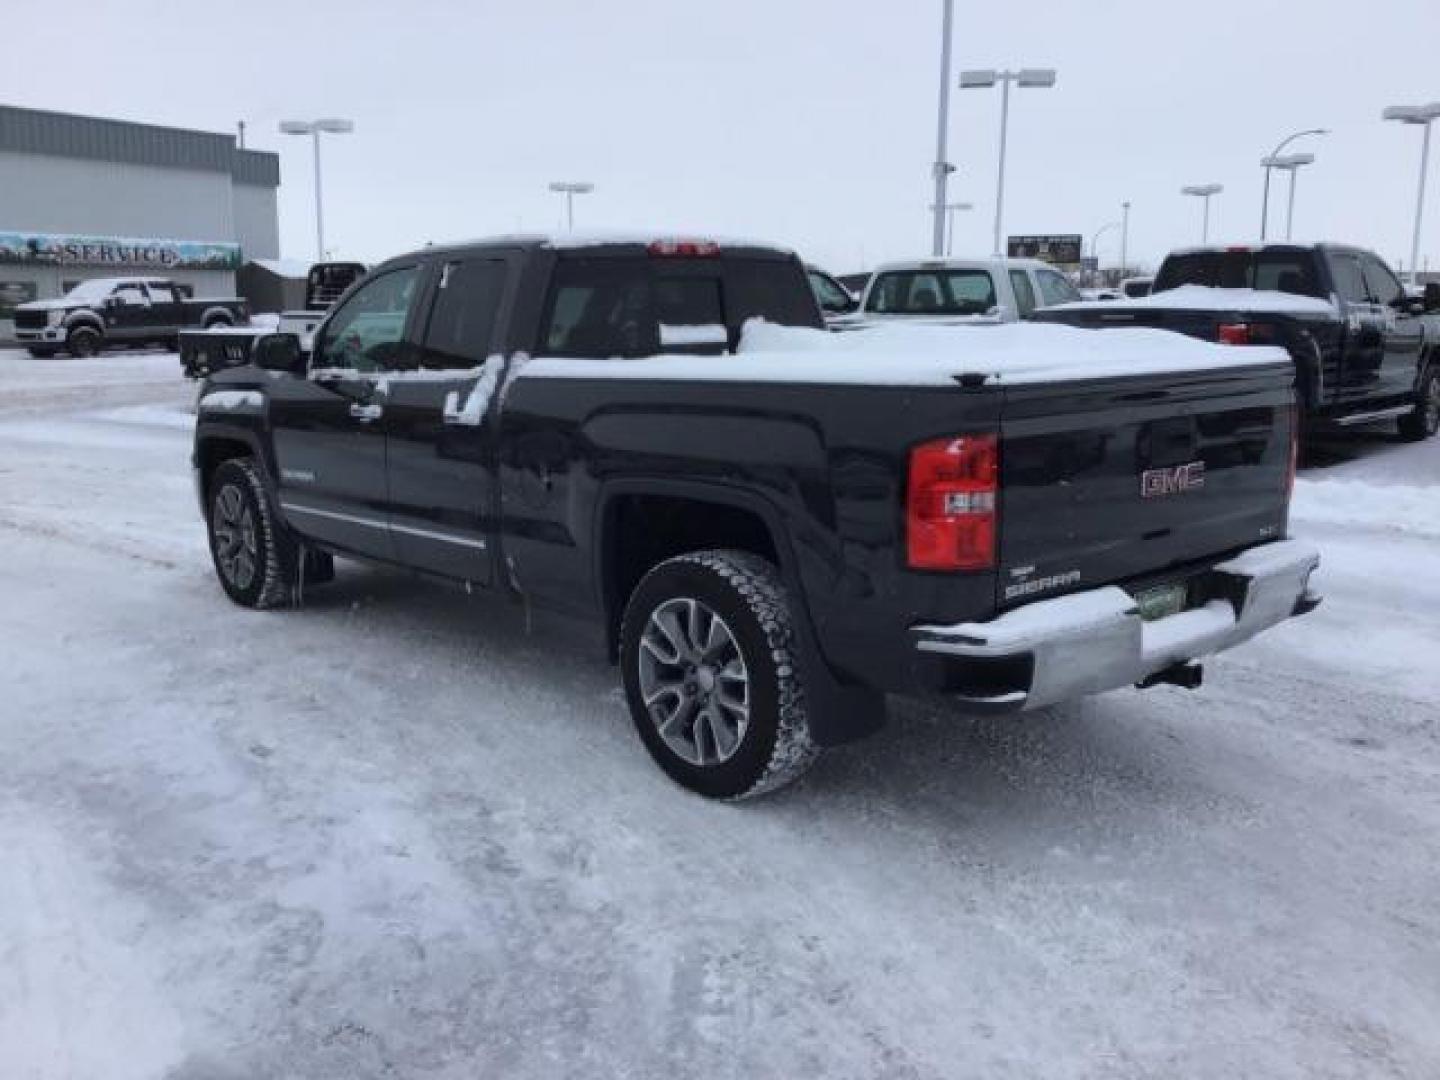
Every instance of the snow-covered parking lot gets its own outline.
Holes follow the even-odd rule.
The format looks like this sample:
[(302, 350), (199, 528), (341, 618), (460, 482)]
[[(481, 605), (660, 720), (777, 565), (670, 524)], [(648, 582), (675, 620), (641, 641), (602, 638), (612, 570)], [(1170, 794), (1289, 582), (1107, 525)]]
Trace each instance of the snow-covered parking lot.
[(257, 614), (230, 605), (213, 579), (188, 473), (190, 388), (172, 355), (119, 354), (83, 361), (0, 352), (0, 1077), (148, 1078), (809, 1077), (1437, 1077), (1440, 1069), (1440, 447), (1367, 434), (1321, 449), (1297, 486), (1294, 529), (1323, 547), (1322, 608), (1209, 665), (1203, 691), (1121, 692), (1021, 719), (979, 719), (903, 702), (880, 737), (830, 754), (795, 789), (741, 806), (711, 804), (670, 785), (635, 741), (613, 672), (579, 632), (409, 578), (349, 564), (301, 610)]

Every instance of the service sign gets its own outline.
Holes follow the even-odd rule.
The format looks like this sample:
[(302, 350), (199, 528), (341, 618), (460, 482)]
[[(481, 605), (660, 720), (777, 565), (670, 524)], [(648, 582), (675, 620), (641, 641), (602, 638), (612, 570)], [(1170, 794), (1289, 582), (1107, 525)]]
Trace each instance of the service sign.
[(1007, 250), (1010, 257), (1035, 258), (1052, 264), (1077, 267), (1081, 264), (1083, 237), (1079, 234), (1059, 234), (1055, 235), (1032, 235), (1012, 236), (1008, 237)]
[(0, 263), (140, 267), (228, 270), (238, 269), (242, 262), (240, 245), (231, 242), (107, 237), (71, 234), (53, 234), (0, 231)]

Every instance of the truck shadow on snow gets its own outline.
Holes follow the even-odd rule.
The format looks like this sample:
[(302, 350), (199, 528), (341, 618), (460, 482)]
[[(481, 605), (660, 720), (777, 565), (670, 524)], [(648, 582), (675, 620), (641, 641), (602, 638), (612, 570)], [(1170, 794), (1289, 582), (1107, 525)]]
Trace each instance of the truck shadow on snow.
[[(1093, 837), (1097, 819), (1151, 834), (1157, 816), (1223, 813), (1225, 802), (1197, 773), (1186, 745), (1212, 732), (1214, 704), (1186, 691), (1162, 688), (1141, 693), (1124, 691), (1030, 714), (993, 717), (971, 715), (936, 701), (891, 699), (889, 724), (872, 738), (830, 750), (800, 784), (738, 808), (713, 803), (724, 811), (802, 817), (906, 818), (946, 830), (989, 823), (1008, 832), (1020, 822), (1039, 842), (1062, 843), (1080, 833)], [(524, 611), (490, 596), (475, 597), (407, 575), (342, 563), (336, 582), (308, 593), (301, 616), (321, 648), (354, 648), (355, 642), (325, 642), (358, 631), (375, 654), (443, 673), (449, 691), (472, 695), (476, 701), (494, 700), (497, 686), (516, 696), (543, 694), (546, 717), (513, 738), (533, 739), (536, 759), (581, 755), (586, 760), (555, 763), (562, 773), (593, 770), (621, 800), (630, 792), (673, 798), (678, 807), (705, 802), (670, 783), (652, 764), (634, 733), (619, 685), (619, 672), (603, 658), (597, 635), (586, 627), (550, 616), (535, 616), (528, 627)], [(404, 719), (407, 724), (426, 723), (422, 697)]]
[(1331, 433), (1311, 439), (1304, 448), (1299, 465), (1302, 475), (1316, 475), (1327, 469), (1395, 452), (1411, 445), (1392, 430), (1381, 427), (1371, 427)]

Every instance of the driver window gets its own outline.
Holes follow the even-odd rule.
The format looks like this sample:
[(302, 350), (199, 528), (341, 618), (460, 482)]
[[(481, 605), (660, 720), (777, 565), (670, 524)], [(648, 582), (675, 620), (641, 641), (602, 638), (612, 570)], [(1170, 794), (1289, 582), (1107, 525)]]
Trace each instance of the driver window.
[(148, 304), (148, 299), (142, 288), (138, 285), (124, 285), (116, 288), (112, 295), (117, 298), (126, 306), (144, 306)]
[(419, 278), (419, 267), (405, 267), (372, 278), (357, 290), (327, 321), (314, 353), (314, 366), (318, 368), (339, 368), (364, 373), (413, 367), (410, 347), (404, 339), (407, 317), (414, 300)]
[(1072, 302), (1081, 299), (1078, 291), (1059, 273), (1047, 270), (1039, 270), (1037, 274), (1038, 284), (1046, 305), (1054, 305)]
[(1375, 257), (1367, 255), (1361, 259), (1362, 270), (1369, 292), (1375, 303), (1393, 305), (1404, 296), (1404, 289), (1390, 270)]

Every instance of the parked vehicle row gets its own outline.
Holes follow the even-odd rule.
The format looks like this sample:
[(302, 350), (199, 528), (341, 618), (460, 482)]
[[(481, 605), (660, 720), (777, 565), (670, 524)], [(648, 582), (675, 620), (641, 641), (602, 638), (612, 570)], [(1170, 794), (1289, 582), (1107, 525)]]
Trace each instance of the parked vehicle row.
[(183, 288), (166, 279), (147, 277), (95, 278), (82, 282), (60, 299), (31, 301), (17, 306), (14, 313), (15, 338), (36, 357), (48, 357), (63, 349), (76, 356), (94, 356), (111, 345), (174, 344), (182, 328), (244, 325), (250, 320), (247, 303), (238, 297), (192, 299)]
[(1370, 251), (1338, 244), (1269, 244), (1261, 246), (1204, 247), (1174, 252), (1160, 266), (1151, 296), (1139, 301), (1072, 304), (1039, 312), (1041, 320), (1091, 328), (1148, 326), (1233, 345), (1262, 344), (1282, 346), (1293, 358), (1303, 425), (1310, 433), (1394, 419), (1405, 438), (1432, 437), (1440, 427), (1440, 287), (1419, 298), (1410, 295), (1382, 258)]
[(277, 331), (296, 334), (304, 351), (310, 350), (314, 333), (328, 310), (368, 270), (362, 262), (320, 262), (312, 265), (307, 272), (305, 299), (302, 309), (282, 311), (272, 326), (229, 327), (224, 325), (207, 327), (203, 330), (182, 332), (178, 336), (177, 345), (182, 369), (187, 377), (195, 378), (223, 367), (247, 363), (254, 345), (260, 336)]
[[(868, 734), (883, 722), (885, 693), (935, 695), (979, 711), (1026, 709), (1132, 684), (1199, 685), (1199, 660), (1315, 606), (1315, 549), (1286, 535), (1296, 441), (1292, 365), (1279, 349), (1234, 350), (1145, 330), (1103, 339), (1063, 327), (996, 326), (979, 333), (877, 326), (856, 334), (828, 334), (804, 264), (792, 253), (763, 246), (660, 237), (590, 242), (506, 239), (416, 251), (379, 265), (328, 314), (307, 357), (294, 334), (261, 338), (251, 363), (211, 373), (200, 390), (193, 461), (217, 577), (231, 600), (251, 608), (285, 606), (330, 575), (335, 554), (393, 564), (593, 620), (617, 663), (637, 735), (666, 774), (703, 795), (736, 798), (773, 789), (803, 773), (820, 749)], [(948, 264), (882, 268), (865, 291), (880, 311), (987, 301)], [(1019, 283), (1043, 295), (1040, 268), (988, 265), (991, 310)]]

